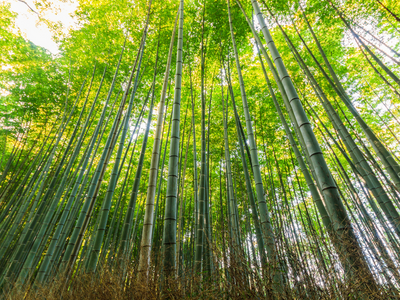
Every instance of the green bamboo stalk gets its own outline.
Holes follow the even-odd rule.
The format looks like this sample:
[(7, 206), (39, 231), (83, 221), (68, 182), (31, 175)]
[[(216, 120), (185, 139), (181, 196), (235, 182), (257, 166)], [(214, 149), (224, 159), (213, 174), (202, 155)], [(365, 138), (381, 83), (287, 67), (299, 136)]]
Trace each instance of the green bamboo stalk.
[[(223, 118), (224, 130), (225, 160), (227, 180), (227, 185), (228, 197), (227, 197), (229, 213), (229, 224), (232, 236), (231, 235), (232, 240), (231, 241), (233, 244), (233, 248), (239, 247), (239, 237), (235, 206), (236, 206), (235, 196), (233, 186), (232, 174), (231, 163), (231, 159), (229, 147), (228, 132), (227, 115), (225, 111), (225, 106), (223, 84), (222, 79), (221, 81), (221, 95)], [(223, 78), (222, 75), (222, 67), (221, 70), (221, 79)]]
[(201, 157), (200, 180), (200, 186), (198, 198), (198, 222), (196, 238), (195, 259), (195, 273), (202, 273), (202, 261), (204, 249), (205, 234), (204, 230), (205, 224), (205, 204), (207, 200), (206, 187), (206, 167), (206, 155), (205, 120), (205, 105), (206, 107), (205, 99), (204, 74), (205, 70), (204, 61), (204, 30), (205, 8), (205, 4), (203, 5), (202, 28), (201, 51)]
[(173, 108), (169, 162), (167, 187), (164, 220), (163, 243), (163, 271), (164, 277), (163, 282), (174, 276), (176, 264), (175, 256), (176, 250), (176, 209), (178, 181), (179, 147), (180, 133), (179, 133), (181, 93), (182, 79), (182, 67), (183, 37), (184, 1), (180, 0), (180, 13), (179, 22), (177, 56), (175, 82), (175, 88)]
[(175, 21), (174, 28), (172, 33), (167, 62), (161, 94), (161, 98), (160, 102), (155, 135), (154, 140), (150, 169), (148, 187), (147, 192), (145, 213), (143, 225), (143, 230), (141, 244), (141, 249), (139, 259), (139, 264), (138, 271), (139, 269), (138, 280), (141, 281), (147, 281), (149, 273), (150, 263), (150, 257), (152, 244), (152, 234), (154, 226), (153, 222), (154, 214), (154, 202), (157, 184), (158, 169), (159, 165), (161, 145), (162, 124), (163, 124), (165, 101), (171, 64), (173, 47), (175, 36), (178, 17), (178, 12)]
[[(264, 195), (264, 188), (261, 176), (260, 166), (258, 157), (256, 144), (253, 131), (251, 118), (248, 106), (247, 98), (243, 79), (237, 50), (233, 30), (232, 19), (230, 11), (230, 4), (228, 0), (228, 9), (230, 30), (236, 65), (240, 86), (241, 95), (246, 122), (246, 125), (248, 140), (250, 147), (250, 151), (252, 159), (252, 165), (253, 173), (256, 189), (256, 194), (260, 212), (261, 226), (270, 263), (274, 265), (278, 263), (276, 260), (277, 259), (275, 245), (275, 240), (273, 230), (271, 223), (267, 204)], [(276, 284), (281, 283), (280, 275), (276, 272), (273, 276)]]
[(142, 175), (143, 163), (145, 155), (147, 144), (148, 137), (151, 121), (154, 102), (154, 92), (155, 76), (154, 74), (153, 83), (149, 92), (153, 91), (152, 96), (145, 134), (143, 138), (142, 147), (139, 158), (138, 165), (136, 170), (135, 179), (127, 209), (122, 227), (121, 236), (119, 246), (118, 254), (119, 266), (123, 266), (127, 259), (129, 255), (130, 242), (130, 238), (132, 231), (133, 216), (135, 211), (136, 204), (139, 191), (139, 188)]
[[(129, 121), (135, 95), (137, 88), (140, 69), (145, 46), (147, 31), (147, 26), (144, 35), (143, 45), (138, 64), (137, 73), (133, 89), (125, 117), (125, 122), (123, 125), (122, 133), (119, 146), (110, 179), (105, 198), (103, 201), (103, 205), (100, 217), (100, 223), (95, 235), (94, 247), (90, 253), (89, 257), (88, 266), (86, 270), (88, 272), (95, 272), (98, 260), (102, 246), (105, 232), (108, 220), (109, 212), (110, 212), (112, 199), (119, 175), (119, 168), (123, 166), (120, 162), (124, 146), (126, 137), (129, 127)], [(158, 58), (158, 47), (157, 49), (156, 60), (155, 64), (153, 81), (152, 86), (153, 90), (152, 99), (145, 138), (146, 142), (143, 142), (143, 147), (145, 150), (148, 133), (151, 121), (154, 95), (154, 88), (156, 79)], [(148, 10), (150, 11), (151, 7), (151, 1), (150, 1)], [(146, 24), (148, 24), (148, 18)]]
[[(399, 224), (400, 216), (397, 212), (388, 196), (369, 165), (366, 161), (362, 153), (356, 144), (345, 126), (329, 101), (327, 97), (319, 85), (288, 37), (280, 25), (281, 30), (300, 65), (310, 82), (315, 93), (323, 106), (335, 128), (337, 128), (339, 134), (351, 156), (359, 173), (366, 182), (369, 189), (374, 195), (380, 205), (389, 218), (394, 221), (394, 226), (399, 230)], [(307, 45), (305, 45), (308, 51), (311, 53)], [(300, 37), (304, 44), (304, 40)]]
[(245, 156), (243, 144), (244, 142), (242, 138), (242, 134), (239, 122), (240, 122), (236, 107), (235, 98), (234, 100), (234, 95), (231, 83), (228, 76), (228, 84), (234, 110), (236, 125), (237, 133), (239, 144), (243, 169), (245, 177), (246, 187), (248, 200), (250, 203), (252, 214), (253, 221), (256, 233), (256, 238), (259, 251), (261, 259), (261, 263), (264, 268), (268, 267), (267, 266), (267, 261), (265, 249), (264, 242), (262, 234), (257, 210), (254, 198), (254, 195), (249, 174), (247, 162)]
[(304, 11), (302, 14), (317, 46), (321, 55), (322, 56), (331, 76), (333, 77), (333, 82), (329, 77), (316, 60), (316, 62), (319, 68), (325, 77), (338, 95), (357, 121), (360, 126), (368, 139), (371, 145), (376, 153), (380, 158), (382, 162), (393, 181), (396, 186), (397, 190), (400, 190), (400, 167), (394, 159), (390, 153), (385, 147), (372, 130), (363, 119), (352, 103), (349, 96), (344, 89), (339, 79), (333, 69), (322, 48), (318, 39), (315, 34), (304, 13)]
[(327, 210), (330, 216), (335, 231), (339, 238), (343, 241), (344, 245), (340, 254), (346, 257), (350, 260), (350, 264), (355, 266), (354, 269), (358, 277), (362, 273), (363, 278), (373, 287), (375, 285), (373, 276), (369, 271), (354, 233), (339, 194), (336, 186), (313, 131), (310, 123), (288, 73), (270, 34), (256, 0), (252, 0), (252, 4), (268, 46), (287, 94), (289, 101), (299, 125), (302, 134), (307, 144), (308, 152), (316, 173), (316, 180), (320, 182), (324, 196)]

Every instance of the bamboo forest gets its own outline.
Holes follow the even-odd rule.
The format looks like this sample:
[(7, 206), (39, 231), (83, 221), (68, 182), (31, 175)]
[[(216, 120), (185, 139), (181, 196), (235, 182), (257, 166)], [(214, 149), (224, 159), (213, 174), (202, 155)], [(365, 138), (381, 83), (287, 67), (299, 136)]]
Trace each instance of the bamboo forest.
[(76, 0), (75, 27), (66, 31), (62, 24), (46, 17), (58, 0), (18, 1), (37, 15), (37, 21), (48, 27), (59, 50), (55, 54), (27, 39), (16, 26), (18, 14), (12, 10), (10, 1), (0, 0), (0, 299), (400, 299), (400, 1), (389, 0)]

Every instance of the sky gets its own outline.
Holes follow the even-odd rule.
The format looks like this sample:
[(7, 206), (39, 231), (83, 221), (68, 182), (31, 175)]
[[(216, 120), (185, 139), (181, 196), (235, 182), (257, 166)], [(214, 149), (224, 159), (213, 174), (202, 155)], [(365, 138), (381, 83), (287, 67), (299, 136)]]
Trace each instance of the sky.
[[(17, 13), (16, 25), (19, 29), (24, 37), (37, 45), (45, 48), (53, 54), (57, 54), (59, 51), (57, 44), (53, 41), (50, 29), (42, 22), (40, 22), (38, 15), (31, 11), (26, 4), (17, 0), (5, 0), (5, 2), (11, 4), (11, 10)], [(76, 0), (68, 0), (64, 1), (56, 0), (51, 0), (52, 8), (51, 10), (45, 12), (39, 12), (41, 17), (54, 22), (62, 22), (65, 34), (71, 28), (75, 28), (75, 23), (70, 14), (76, 10), (77, 6)], [(23, 0), (31, 7), (36, 10), (33, 0)]]

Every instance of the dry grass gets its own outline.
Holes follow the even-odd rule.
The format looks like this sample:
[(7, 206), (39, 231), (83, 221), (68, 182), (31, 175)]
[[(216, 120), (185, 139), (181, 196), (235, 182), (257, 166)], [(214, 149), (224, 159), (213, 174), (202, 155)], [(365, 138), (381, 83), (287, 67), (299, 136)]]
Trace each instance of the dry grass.
[[(287, 282), (279, 287), (274, 286), (270, 269), (266, 268), (265, 272), (261, 274), (254, 268), (250, 268), (242, 261), (237, 261), (237, 256), (235, 261), (230, 261), (230, 266), (226, 269), (216, 268), (210, 277), (195, 275), (190, 272), (186, 272), (174, 279), (169, 280), (162, 288), (158, 268), (153, 269), (147, 282), (137, 282), (137, 269), (135, 265), (129, 265), (125, 281), (121, 279), (122, 270), (106, 267), (99, 269), (96, 274), (78, 274), (70, 280), (68, 290), (62, 276), (43, 286), (32, 286), (28, 288), (15, 288), (7, 295), (3, 295), (4, 299), (15, 300), (25, 299), (30, 300), (44, 299), (49, 300), (61, 299), (65, 300), (74, 299), (90, 300), (95, 299), (103, 300), (154, 299), (214, 299), (218, 300), (227, 299), (372, 299), (400, 299), (398, 291), (381, 286), (373, 292), (364, 282), (354, 281), (346, 281), (336, 284), (321, 286), (308, 278), (296, 283)], [(224, 257), (215, 257), (214, 266), (223, 266)]]
[[(360, 268), (357, 274), (344, 274), (343, 269), (339, 270), (334, 266), (328, 266), (322, 270), (317, 262), (312, 263), (311, 268), (304, 270), (304, 257), (296, 257), (290, 249), (284, 249), (284, 257), (280, 251), (280, 264), (271, 264), (260, 267), (260, 261), (254, 261), (250, 264), (243, 250), (231, 246), (232, 253), (222, 251), (213, 244), (212, 249), (212, 273), (197, 274), (193, 272), (193, 263), (191, 259), (185, 258), (184, 271), (180, 270), (175, 278), (165, 280), (161, 278), (161, 257), (152, 259), (153, 265), (147, 282), (138, 282), (137, 264), (128, 261), (120, 267), (116, 267), (117, 263), (111, 259), (108, 263), (98, 268), (95, 274), (87, 274), (81, 271), (75, 273), (67, 283), (64, 275), (59, 275), (43, 286), (38, 286), (34, 283), (27, 287), (14, 286), (9, 292), (0, 291), (0, 299), (15, 300), (54, 300), (58, 299), (67, 300), (88, 300), (97, 299), (101, 300), (162, 299), (274, 299), (346, 299), (379, 300), (400, 299), (400, 295), (396, 284), (371, 284), (371, 277), (361, 273), (367, 270)], [(327, 248), (334, 263), (340, 257)], [(281, 283), (276, 283), (277, 273)], [(393, 276), (398, 272), (392, 272)], [(398, 282), (396, 276), (394, 282)]]

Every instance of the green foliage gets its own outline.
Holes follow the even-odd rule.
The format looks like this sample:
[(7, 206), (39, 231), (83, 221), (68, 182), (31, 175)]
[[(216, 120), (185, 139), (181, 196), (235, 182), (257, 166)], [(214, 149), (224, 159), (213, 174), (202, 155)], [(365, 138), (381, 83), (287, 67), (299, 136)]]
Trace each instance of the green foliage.
[[(148, 1), (80, 0), (73, 16), (78, 25), (65, 34), (60, 25), (41, 19), (52, 29), (61, 53), (55, 55), (25, 39), (15, 25), (16, 16), (8, 4), (0, 3), (0, 172), (0, 214), (9, 216), (0, 222), (0, 243), (5, 240), (19, 209), (32, 192), (31, 200), (20, 220), (20, 226), (30, 226), (31, 216), (37, 214), (43, 198), (34, 175), (36, 170), (39, 179), (60, 125), (64, 131), (50, 164), (49, 178), (43, 181), (43, 194), (48, 190), (48, 185), (55, 172), (74, 129), (79, 126), (76, 122), (87, 96), (91, 106), (104, 71), (107, 67), (94, 114), (90, 121), (81, 148), (67, 177), (69, 185), (75, 182), (80, 166), (100, 116), (124, 42), (125, 49), (115, 87), (105, 111), (111, 122), (100, 124), (105, 135), (97, 137), (98, 149), (91, 157), (93, 164), (85, 172), (88, 177), (75, 211), (76, 217), (85, 198), (90, 181), (103, 152), (125, 87), (137, 54), (145, 25)], [(243, 241), (251, 239), (246, 223), (249, 218), (251, 232), (255, 225), (248, 216), (250, 212), (232, 102), (228, 95), (227, 77), (230, 76), (239, 116), (246, 136), (245, 115), (240, 99), (240, 86), (232, 46), (226, 1), (195, 0), (184, 3), (183, 55), (180, 109), (180, 159), (189, 147), (185, 183), (175, 212), (179, 212), (179, 206), (184, 204), (183, 245), (186, 255), (191, 255), (195, 223), (193, 198), (194, 166), (193, 151), (197, 150), (197, 169), (201, 175), (201, 51), (203, 8), (204, 12), (204, 87), (209, 166), (208, 188), (210, 203), (211, 232), (215, 248), (221, 250), (229, 233), (223, 234), (223, 228), (228, 231), (225, 173), (222, 105), (220, 84), (222, 78), (226, 107), (226, 119), (239, 228)], [(361, 116), (398, 162), (400, 155), (400, 104), (399, 87), (370, 56), (368, 61), (352, 35), (330, 3), (335, 5), (358, 34), (363, 37), (373, 53), (395, 74), (399, 74), (400, 33), (396, 19), (376, 1), (319, 1), (313, 0), (301, 5), (333, 69)], [(233, 30), (258, 152), (262, 181), (280, 256), (290, 257), (291, 248), (302, 263), (312, 261), (301, 256), (302, 249), (316, 260), (315, 237), (321, 238), (328, 246), (320, 244), (325, 262), (334, 264), (329, 256), (333, 248), (329, 234), (323, 226), (306, 182), (290, 146), (261, 69), (253, 35), (237, 3), (231, 0)], [(385, 234), (381, 235), (394, 258), (399, 248), (390, 239), (399, 233), (387, 228), (385, 218), (379, 216), (380, 207), (374, 208), (375, 198), (364, 191), (350, 165), (339, 149), (338, 144), (349, 154), (279, 28), (277, 20), (290, 39), (376, 174), (397, 210), (400, 196), (384, 165), (375, 152), (362, 128), (326, 79), (300, 39), (296, 28), (325, 72), (329, 71), (305, 21), (298, 1), (267, 0), (259, 3), (276, 46), (294, 84), (329, 167), (352, 216), (352, 224), (361, 224), (363, 229), (369, 228), (354, 199), (352, 184), (373, 220)], [(137, 233), (141, 233), (143, 213), (158, 104), (178, 2), (167, 0), (153, 2), (138, 87), (131, 112), (130, 127), (135, 125), (153, 78), (157, 46), (159, 42), (159, 59), (156, 71), (154, 115), (151, 122), (134, 218), (130, 220)], [(103, 257), (112, 260), (117, 249), (140, 155), (146, 123), (144, 119), (140, 132), (132, 137), (132, 144), (128, 146), (133, 127), (122, 144), (128, 152), (117, 179), (104, 232), (105, 238), (110, 232), (110, 245), (102, 244)], [(100, 184), (92, 216), (83, 237), (85, 247), (91, 247), (91, 236), (97, 229), (97, 221), (117, 156), (113, 151)], [(163, 178), (160, 201), (154, 236), (154, 254), (158, 256), (161, 242), (169, 158), (168, 144)], [(173, 103), (177, 39), (175, 39), (167, 99), (169, 103), (161, 148), (164, 152)], [(307, 155), (283, 103), (276, 82), (271, 84), (303, 158)], [(0, 268), (7, 265), (19, 243), (20, 231), (16, 231), (4, 257), (0, 257)], [(189, 64), (193, 81), (194, 113), (197, 149), (193, 149), (191, 125), (191, 86), (189, 76)], [(242, 0), (242, 4), (248, 16), (254, 18), (256, 30), (262, 35), (250, 1)], [(68, 124), (61, 123), (71, 111), (84, 79), (86, 83)], [(134, 259), (138, 252), (140, 239), (138, 234), (131, 238), (131, 255)], [(395, 14), (400, 15), (400, 5), (395, 1), (380, 1)], [(51, 192), (50, 197), (60, 213), (65, 209), (64, 198), (54, 199)], [(51, 2), (34, 3), (40, 11), (51, 10)], [(39, 265), (48, 246), (45, 242), (35, 262)], [(71, 225), (60, 249), (66, 245), (75, 221), (71, 217)], [(364, 250), (377, 241), (374, 237), (361, 243)], [(300, 232), (301, 247), (292, 235), (293, 228)], [(93, 86), (89, 92), (89, 75), (95, 66)], [(326, 136), (326, 128), (339, 144), (319, 133), (320, 128)], [(222, 60), (227, 71), (221, 79), (220, 71)], [(23, 180), (25, 174), (34, 181), (28, 186)], [(87, 257), (82, 246), (79, 257), (83, 262)], [(373, 274), (383, 280), (378, 274), (382, 268), (374, 267)], [(350, 179), (342, 177), (339, 162)], [(60, 215), (56, 214), (52, 226), (57, 226)], [(294, 263), (288, 259), (290, 272), (294, 272)], [(276, 20), (268, 13), (265, 4), (271, 8)], [(26, 187), (26, 195), (17, 189), (21, 186)], [(66, 186), (62, 196), (67, 198), (69, 191)], [(320, 120), (312, 114), (309, 105), (314, 109)], [(120, 94), (114, 108), (112, 104), (120, 90)], [(46, 240), (53, 232), (53, 228), (46, 233)], [(292, 282), (296, 282), (296, 275), (290, 274)], [(116, 207), (119, 196), (123, 205)], [(183, 266), (190, 268), (192, 263), (188, 261)], [(382, 261), (374, 257), (375, 266)], [(377, 162), (372, 162), (368, 150)], [(60, 165), (62, 175), (66, 165)], [(12, 202), (14, 196), (22, 202)], [(247, 163), (252, 166), (245, 150)], [(254, 171), (249, 167), (250, 179)], [(112, 217), (116, 219), (115, 224), (111, 226)], [(87, 107), (82, 114), (88, 116)], [(180, 160), (178, 171), (184, 163)], [(378, 38), (391, 48), (383, 45)]]

